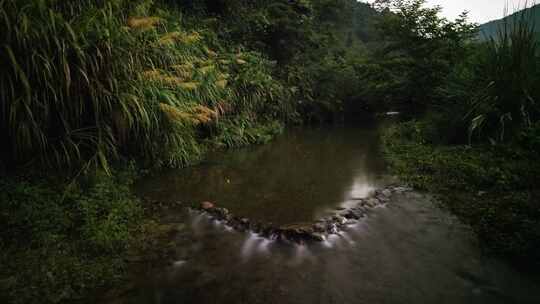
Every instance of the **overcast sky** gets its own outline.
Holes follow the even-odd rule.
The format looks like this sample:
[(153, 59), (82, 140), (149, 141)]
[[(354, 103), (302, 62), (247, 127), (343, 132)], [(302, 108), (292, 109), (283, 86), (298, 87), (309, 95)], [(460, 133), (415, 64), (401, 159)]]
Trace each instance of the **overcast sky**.
[[(470, 21), (480, 23), (502, 18), (504, 14), (505, 7), (508, 3), (509, 12), (512, 13), (516, 9), (521, 7), (525, 4), (526, 0), (427, 0), (428, 5), (438, 5), (442, 7), (444, 16), (450, 19), (456, 18), (459, 14), (465, 10), (469, 11), (469, 17)], [(370, 0), (366, 2), (374, 2)], [(531, 3), (534, 1), (529, 1), (527, 2)]]

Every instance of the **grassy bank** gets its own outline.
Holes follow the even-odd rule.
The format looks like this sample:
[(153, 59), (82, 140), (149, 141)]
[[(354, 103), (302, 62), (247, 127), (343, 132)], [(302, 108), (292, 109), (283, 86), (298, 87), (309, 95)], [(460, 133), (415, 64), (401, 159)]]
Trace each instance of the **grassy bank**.
[[(135, 168), (181, 167), (198, 162), (209, 149), (236, 147), (267, 142), (283, 129), (283, 125), (295, 115), (287, 87), (272, 76), (275, 64), (262, 54), (221, 40), (208, 25), (156, 1), (83, 1), (66, 4), (55, 1), (17, 1), (0, 2), (0, 25), (9, 31), (1, 37), (0, 72), (0, 138), (4, 144), (0, 160), (0, 301), (7, 303), (57, 303), (83, 299), (98, 288), (109, 286), (122, 279), (129, 261), (153, 252), (152, 244), (164, 231), (152, 221), (151, 206), (144, 205), (132, 192), (131, 184), (136, 175)], [(123, 164), (126, 160), (133, 160), (128, 168)]]
[[(25, 176), (7, 175), (0, 178), (0, 221), (2, 225), (0, 236), (0, 301), (8, 303), (61, 303), (83, 300), (100, 288), (108, 288), (121, 284), (132, 262), (162, 262), (167, 260), (167, 244), (161, 241), (170, 231), (170, 227), (160, 225), (153, 216), (161, 207), (139, 199), (133, 192), (132, 185), (135, 179), (141, 177), (133, 161), (129, 166), (116, 164), (110, 172), (92, 171), (73, 178), (61, 173), (53, 176), (27, 172)], [(282, 131), (282, 125), (275, 123), (267, 125), (229, 126), (218, 136), (201, 145), (201, 150), (228, 148), (266, 143)], [(204, 158), (202, 153), (197, 159)]]
[[(340, 109), (344, 100), (356, 94), (355, 52), (361, 49), (360, 37), (368, 37), (363, 27), (376, 12), (368, 6), (352, 0), (274, 1), (252, 1), (114, 0), (108, 1), (0, 0), (0, 27), (5, 30), (0, 37), (0, 140), (3, 144), (0, 155), (0, 301), (11, 303), (61, 303), (85, 298), (97, 288), (110, 286), (122, 278), (129, 260), (152, 249), (157, 235), (165, 232), (151, 220), (151, 206), (146, 205), (134, 196), (130, 187), (137, 168), (186, 167), (202, 159), (208, 150), (266, 143), (282, 131), (286, 124), (327, 119)], [(126, 169), (125, 163), (135, 164)]]
[(144, 213), (140, 202), (131, 193), (129, 187), (133, 174), (125, 172), (112, 177), (104, 174), (88, 177), (76, 184), (69, 184), (60, 178), (1, 178), (0, 183), (0, 217), (2, 224), (2, 231), (0, 237), (2, 248), (0, 259), (0, 293), (5, 303), (56, 303), (71, 299), (77, 299), (99, 285), (112, 283), (120, 278), (126, 264), (125, 260), (127, 252), (137, 245)]
[(467, 145), (436, 145), (425, 140), (425, 124), (413, 121), (395, 126), (386, 130), (383, 138), (385, 154), (393, 170), (414, 187), (434, 193), (446, 207), (474, 229), (487, 249), (494, 253), (524, 262), (531, 262), (537, 266), (540, 255), (540, 217), (538, 179), (540, 172), (537, 150), (531, 149), (525, 137), (521, 145), (502, 146), (482, 145), (472, 147)]

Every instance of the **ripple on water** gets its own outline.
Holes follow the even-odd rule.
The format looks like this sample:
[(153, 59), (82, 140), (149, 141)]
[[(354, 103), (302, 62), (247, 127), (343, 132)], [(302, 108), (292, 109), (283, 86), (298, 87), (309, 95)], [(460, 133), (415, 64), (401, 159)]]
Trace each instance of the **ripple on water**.
[[(224, 225), (215, 225), (210, 218), (195, 212), (186, 220), (185, 237), (178, 237), (177, 247), (184, 249), (176, 258), (179, 267), (167, 267), (142, 273), (137, 281), (137, 287), (126, 303), (141, 304), (232, 303), (288, 304), (293, 303), (449, 303), (453, 304), (472, 303), (504, 304), (511, 303), (540, 303), (540, 282), (499, 261), (485, 258), (468, 229), (464, 229), (451, 216), (432, 205), (429, 197), (415, 193), (401, 195), (386, 208), (378, 208), (340, 234), (329, 235), (324, 242), (308, 245), (288, 244), (275, 240), (265, 239), (254, 233), (227, 232), (232, 229)], [(333, 129), (291, 133), (269, 145), (234, 151), (216, 158), (217, 165), (207, 165), (170, 173), (146, 184), (144, 194), (154, 194), (156, 200), (196, 202), (212, 201), (236, 214), (279, 225), (313, 220), (319, 210), (334, 209), (343, 203), (365, 195), (385, 183), (378, 178), (384, 171), (377, 146), (377, 131), (372, 129), (337, 130)], [(171, 187), (158, 187), (167, 184)]]

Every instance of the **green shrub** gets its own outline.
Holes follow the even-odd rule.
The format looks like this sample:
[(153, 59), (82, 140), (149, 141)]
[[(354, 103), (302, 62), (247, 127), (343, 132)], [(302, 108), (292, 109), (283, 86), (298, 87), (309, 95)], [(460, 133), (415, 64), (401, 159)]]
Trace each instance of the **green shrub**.
[(524, 150), (517, 146), (482, 146), (472, 147), (464, 145), (432, 145), (423, 139), (425, 123), (409, 122), (386, 129), (383, 139), (385, 154), (393, 170), (413, 186), (436, 194), (446, 207), (472, 226), (482, 240), (484, 245), (494, 253), (523, 261), (536, 262), (540, 254), (540, 216), (538, 182), (540, 171), (538, 156), (534, 151)]
[(143, 214), (141, 203), (131, 194), (129, 190), (132, 173), (119, 173), (114, 178), (104, 174), (97, 175), (83, 183), (71, 184), (55, 181), (18, 180), (3, 178), (0, 182), (0, 220), (2, 227), (0, 234), (0, 245), (2, 253), (0, 257), (0, 289), (10, 303), (56, 303), (83, 297), (96, 288), (110, 284), (121, 278), (125, 264), (124, 260), (128, 250), (136, 246)]
[(0, 23), (8, 30), (0, 38), (4, 51), (0, 53), (0, 65), (5, 72), (0, 75), (0, 126), (0, 139), (13, 149), (6, 151), (6, 164), (22, 164), (32, 161), (58, 167), (70, 166), (75, 169), (90, 165), (109, 170), (109, 163), (120, 156), (145, 160), (151, 164), (181, 167), (197, 161), (203, 152), (199, 130), (215, 122), (220, 115), (248, 113), (255, 117), (287, 120), (296, 110), (291, 106), (287, 88), (271, 76), (275, 65), (257, 52), (243, 52), (224, 43), (203, 23), (184, 18), (177, 9), (164, 10), (162, 2), (144, 1), (83, 1), (61, 4), (52, 0), (28, 1), (8, 0), (0, 3)]
[(217, 125), (219, 135), (214, 138), (213, 141), (217, 146), (229, 148), (236, 148), (256, 144), (264, 144), (269, 142), (274, 137), (283, 132), (283, 125), (276, 121), (271, 121), (267, 123), (263, 123), (255, 124), (248, 119), (239, 117), (235, 119), (221, 122)]

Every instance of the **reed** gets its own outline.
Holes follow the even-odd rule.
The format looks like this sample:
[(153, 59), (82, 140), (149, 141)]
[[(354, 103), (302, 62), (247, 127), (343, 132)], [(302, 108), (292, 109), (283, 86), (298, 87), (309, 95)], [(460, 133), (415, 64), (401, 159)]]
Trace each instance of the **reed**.
[[(153, 163), (180, 166), (187, 165), (200, 156), (203, 139), (196, 136), (196, 128), (215, 121), (214, 116), (200, 113), (193, 119), (172, 119), (175, 107), (180, 113), (194, 113), (203, 108), (217, 113), (218, 102), (224, 102), (231, 105), (226, 116), (249, 112), (254, 119), (260, 116), (284, 117), (281, 104), (286, 104), (287, 98), (285, 87), (271, 77), (273, 65), (258, 53), (248, 53), (242, 58), (216, 43), (215, 39), (207, 39), (204, 28), (186, 28), (179, 12), (153, 16), (155, 5), (148, 1), (91, 1), (63, 2), (52, 0), (5, 0), (0, 3), (0, 27), (7, 29), (0, 37), (0, 67), (2, 71), (0, 75), (0, 140), (10, 149), (5, 156), (6, 164), (22, 165), (32, 163), (65, 168), (99, 167), (108, 171), (111, 162), (119, 157), (141, 158)], [(234, 81), (227, 76), (234, 73)]]
[(530, 127), (539, 117), (539, 108), (537, 102), (540, 98), (540, 91), (537, 84), (540, 80), (540, 65), (538, 41), (536, 37), (534, 19), (524, 10), (519, 16), (511, 21), (505, 20), (496, 37), (490, 39), (482, 53), (481, 61), (476, 72), (482, 84), (473, 96), (466, 118), (470, 121), (469, 134), (470, 142), (473, 136), (487, 137), (491, 142), (501, 142), (511, 139), (522, 130)]

